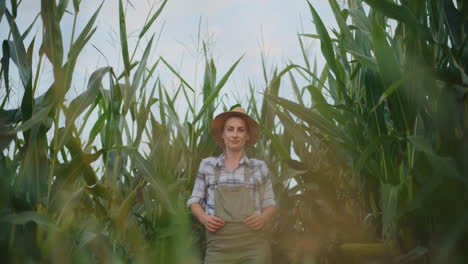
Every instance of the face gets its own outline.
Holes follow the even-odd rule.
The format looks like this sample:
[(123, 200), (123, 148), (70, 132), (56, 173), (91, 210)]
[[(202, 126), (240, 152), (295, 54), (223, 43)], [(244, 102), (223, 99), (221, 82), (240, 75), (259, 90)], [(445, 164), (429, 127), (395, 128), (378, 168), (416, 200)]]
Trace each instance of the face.
[(243, 150), (246, 144), (250, 138), (249, 136), (248, 129), (246, 122), (242, 118), (236, 117), (231, 117), (225, 121), (222, 135), (226, 148), (226, 149), (237, 150)]

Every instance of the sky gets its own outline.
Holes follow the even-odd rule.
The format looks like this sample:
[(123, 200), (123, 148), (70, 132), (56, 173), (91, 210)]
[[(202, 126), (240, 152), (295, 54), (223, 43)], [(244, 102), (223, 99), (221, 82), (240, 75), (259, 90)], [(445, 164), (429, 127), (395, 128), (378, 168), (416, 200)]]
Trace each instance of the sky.
[[(201, 41), (207, 42), (208, 52), (215, 62), (219, 80), (237, 59), (244, 56), (220, 93), (227, 107), (240, 102), (245, 107), (250, 93), (249, 82), (254, 86), (256, 100), (260, 105), (266, 86), (263, 75), (261, 54), (263, 53), (269, 79), (275, 67), (280, 71), (290, 63), (305, 65), (298, 40), (298, 33), (314, 34), (315, 30), (307, 0), (169, 0), (161, 15), (146, 34), (136, 53), (136, 61), (140, 58), (149, 39), (154, 34), (158, 41), (153, 46), (148, 65), (152, 65), (161, 56), (178, 71), (195, 90), (196, 97), (201, 95), (204, 67), (203, 55), (197, 47)], [(123, 64), (120, 48), (118, 0), (105, 0), (95, 25), (98, 29), (78, 58), (73, 78), (72, 86), (66, 97), (68, 103), (85, 90), (90, 74), (101, 67), (112, 66), (117, 74), (122, 72)], [(162, 0), (124, 0), (125, 6), (127, 33), (130, 55), (135, 47), (138, 35), (144, 25), (147, 14), (154, 14), (161, 4)], [(40, 0), (23, 0), (20, 5), (16, 22), (21, 33), (25, 31), (40, 11)], [(16, 68), (10, 62), (10, 70), (12, 93), (6, 109), (19, 108), (24, 91)], [(77, 22), (75, 38), (102, 2), (94, 0), (81, 0), (80, 10)], [(61, 28), (65, 55), (68, 50), (72, 33), (73, 21), (73, 1), (69, 1), (69, 6), (60, 24)], [(310, 0), (329, 30), (337, 27), (327, 0)], [(42, 65), (36, 97), (46, 92), (53, 82), (53, 73), (50, 64), (46, 63)], [(169, 93), (175, 92), (181, 81), (160, 64), (156, 72)], [(324, 61), (321, 55), (319, 41), (303, 37), (305, 49), (311, 62), (316, 58), (319, 68), (323, 67)], [(28, 46), (35, 35), (36, 39), (35, 54), (33, 58), (33, 69), (37, 69), (39, 45), (42, 41), (42, 23), (40, 16), (25, 42)], [(284, 98), (293, 99), (293, 93), (288, 78), (282, 81), (279, 95)], [(9, 25), (4, 17), (0, 23), (0, 37), (2, 41), (8, 37)], [(183, 97), (175, 103), (180, 115), (184, 115), (188, 107)], [(91, 115), (83, 132), (87, 135), (98, 116)], [(4, 83), (0, 83), (0, 100), (5, 94)], [(11, 10), (10, 1), (6, 1), (7, 7)], [(99, 136), (94, 142), (99, 147)], [(299, 86), (307, 84), (298, 80)], [(223, 108), (218, 108), (217, 113), (221, 112)], [(82, 121), (78, 118), (78, 127)], [(146, 144), (139, 146), (146, 149)]]
[[(195, 89), (198, 94), (202, 86), (204, 67), (204, 59), (199, 48), (201, 40), (207, 43), (209, 53), (217, 64), (218, 80), (239, 57), (244, 56), (223, 90), (231, 102), (236, 99), (245, 100), (249, 92), (248, 85), (252, 83), (260, 99), (265, 87), (261, 63), (261, 55), (263, 51), (269, 77), (276, 66), (281, 71), (290, 61), (304, 65), (297, 34), (302, 33), (314, 33), (315, 29), (307, 2), (303, 0), (282, 1), (278, 0), (198, 0), (194, 1), (182, 0), (169, 0), (162, 13), (145, 36), (136, 54), (136, 58), (140, 57), (152, 33), (158, 40), (151, 53), (149, 64), (153, 63), (161, 56), (173, 66)], [(105, 0), (96, 24), (98, 30), (80, 55), (76, 67), (71, 91), (67, 94), (67, 98), (73, 98), (86, 89), (86, 83), (91, 73), (101, 67), (111, 65), (117, 73), (122, 71), (123, 65), (120, 48), (118, 13), (118, 0)], [(133, 0), (125, 2), (127, 32), (130, 54), (134, 49), (138, 35), (149, 13), (153, 14), (159, 7), (162, 1), (158, 0)], [(40, 9), (40, 1), (22, 1), (18, 11), (17, 23), (21, 33), (31, 24)], [(101, 2), (93, 0), (82, 0), (77, 25), (77, 32), (80, 32)], [(73, 23), (73, 1), (70, 2), (61, 24), (65, 50), (70, 45), (71, 31)], [(330, 30), (335, 24), (328, 2), (323, 0), (310, 0)], [(303, 38), (308, 55), (311, 60), (317, 58), (319, 66), (323, 64), (318, 40)], [(161, 65), (156, 70), (167, 89), (176, 89), (181, 82)], [(48, 88), (53, 81), (51, 66), (44, 65), (40, 76), (37, 96)], [(17, 87), (15, 94), (10, 106), (15, 108), (20, 103), (22, 92), (15, 69), (10, 69), (13, 80), (13, 87)], [(39, 18), (26, 42), (30, 41), (35, 33), (38, 42), (41, 37), (41, 22)], [(8, 26), (4, 18), (0, 24), (0, 36), (2, 40), (7, 38)], [(292, 96), (286, 82), (279, 94), (285, 97)], [(37, 64), (38, 59), (37, 54), (32, 63)]]

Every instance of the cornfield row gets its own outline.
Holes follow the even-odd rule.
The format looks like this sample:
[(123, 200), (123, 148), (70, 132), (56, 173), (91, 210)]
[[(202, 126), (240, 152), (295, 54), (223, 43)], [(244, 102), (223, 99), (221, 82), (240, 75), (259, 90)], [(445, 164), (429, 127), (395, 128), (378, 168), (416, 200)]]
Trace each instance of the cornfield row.
[[(310, 10), (315, 27), (314, 34), (299, 34), (299, 44), (304, 60), (290, 64), (269, 78), (267, 88), (252, 87), (246, 108), (262, 125), (262, 139), (247, 154), (264, 160), (269, 164), (281, 213), (274, 222), (272, 243), (275, 263), (465, 263), (468, 259), (468, 215), (465, 203), (468, 193), (468, 28), (466, 3), (459, 0), (349, 0), (340, 6), (335, 0), (328, 0), (339, 28), (329, 31), (310, 2)], [(146, 20), (133, 51), (128, 48), (124, 2), (119, 0), (120, 44), (123, 66), (120, 72), (113, 66), (96, 69), (87, 81), (87, 90), (71, 100), (64, 100), (70, 91), (77, 59), (94, 35), (100, 6), (79, 33), (73, 24), (70, 47), (64, 47), (60, 23), (66, 11), (78, 18), (81, 0), (41, 1), (40, 20), (21, 32), (15, 21), (20, 18), (17, 1), (0, 0), (0, 19), (6, 19), (10, 27), (9, 38), (2, 41), (0, 119), (0, 254), (5, 263), (41, 262), (46, 263), (197, 263), (203, 255), (203, 230), (185, 207), (201, 158), (221, 153), (208, 133), (214, 113), (226, 107), (221, 97), (222, 89), (242, 58), (234, 62), (227, 72), (219, 75), (214, 61), (205, 53), (205, 66), (201, 96), (162, 56), (152, 65), (147, 58), (153, 55), (154, 35), (150, 38), (151, 28), (166, 5), (166, 0)], [(318, 39), (326, 65), (320, 70), (310, 62), (302, 42), (304, 38)], [(33, 58), (51, 65), (54, 82), (44, 94), (38, 94), (40, 68), (33, 68)], [(15, 109), (5, 109), (12, 97), (10, 83), (14, 67), (24, 90), (20, 105)], [(157, 74), (163, 66), (181, 81), (175, 93), (170, 93)], [(42, 21), (42, 42), (26, 41), (33, 25)], [(296, 100), (289, 100), (278, 96), (283, 83), (288, 81)], [(182, 114), (174, 106), (179, 100), (185, 100), (188, 111)], [(254, 93), (264, 90), (263, 102), (255, 102)], [(145, 50), (138, 59), (135, 54), (138, 48)], [(310, 104), (302, 98), (312, 97)]]

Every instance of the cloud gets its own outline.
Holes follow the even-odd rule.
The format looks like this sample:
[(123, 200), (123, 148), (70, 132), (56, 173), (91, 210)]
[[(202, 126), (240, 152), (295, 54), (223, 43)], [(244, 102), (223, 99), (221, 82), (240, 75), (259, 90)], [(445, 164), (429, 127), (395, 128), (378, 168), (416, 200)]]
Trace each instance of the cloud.
[[(263, 46), (269, 69), (276, 64), (280, 69), (289, 58), (302, 63), (302, 57), (297, 37), (301, 22), (304, 23), (306, 34), (315, 32), (306, 1), (290, 1), (286, 4), (283, 0), (170, 0), (158, 19), (140, 44), (141, 48), (136, 53), (136, 60), (140, 57), (149, 37), (153, 34), (158, 36), (164, 23), (164, 29), (158, 46), (153, 47), (153, 53), (149, 61), (153, 62), (160, 56), (164, 56), (190, 82), (196, 79), (199, 85), (203, 78), (203, 57), (196, 61), (196, 48), (198, 28), (200, 19), (202, 23), (202, 40), (208, 40), (208, 45), (218, 67), (219, 79), (241, 55), (246, 54), (227, 84), (227, 89), (247, 88), (249, 79), (263, 81), (260, 54)], [(118, 1), (105, 1), (97, 22), (97, 31), (81, 55), (77, 67), (77, 75), (82, 76), (107, 63), (103, 57), (91, 44), (101, 51), (118, 72), (122, 67), (120, 48)], [(133, 7), (124, 0), (126, 11), (126, 21), (129, 50), (132, 52), (140, 31), (144, 24), (152, 5), (155, 4), (152, 14), (159, 8), (162, 0), (131, 0)], [(77, 26), (77, 34), (81, 31), (100, 4), (99, 1), (83, 0)], [(331, 12), (323, 6), (329, 6), (325, 1), (312, 0), (312, 3), (328, 25), (333, 25), (329, 20)], [(70, 14), (65, 14), (64, 21), (61, 25), (66, 38), (70, 38), (73, 19)], [(319, 53), (318, 41), (303, 39), (311, 54)], [(39, 11), (39, 6), (28, 0), (21, 5), (32, 14)], [(33, 18), (20, 21), (24, 24)], [(77, 80), (81, 86), (84, 80)], [(166, 73), (167, 78), (174, 76)], [(73, 10), (71, 3), (68, 10)], [(21, 27), (24, 31), (27, 25)], [(165, 74), (163, 69), (160, 74)]]

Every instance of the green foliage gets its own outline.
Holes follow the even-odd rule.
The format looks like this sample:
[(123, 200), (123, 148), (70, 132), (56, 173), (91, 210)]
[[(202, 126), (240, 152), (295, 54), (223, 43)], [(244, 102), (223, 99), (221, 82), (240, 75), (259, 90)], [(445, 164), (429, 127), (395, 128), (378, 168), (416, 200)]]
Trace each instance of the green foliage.
[[(106, 67), (96, 70), (89, 78), (86, 91), (68, 102), (64, 101), (65, 95), (69, 90), (77, 57), (96, 31), (95, 25), (102, 3), (76, 38), (72, 40), (66, 61), (63, 65), (62, 30), (59, 23), (70, 1), (43, 1), (40, 12), (44, 27), (43, 43), (26, 43), (2, 1), (2, 16), (5, 10), (12, 33), (12, 40), (3, 40), (2, 69), (5, 83), (9, 85), (10, 58), (19, 70), (23, 86), (26, 91), (20, 109), (1, 110), (1, 135), (2, 153), (0, 157), (3, 192), (1, 218), (3, 226), (0, 237), (2, 257), (6, 262), (15, 263), (27, 261), (56, 263), (71, 262), (133, 262), (190, 263), (196, 261), (197, 255), (191, 243), (190, 219), (185, 206), (187, 194), (184, 190), (187, 178), (186, 163), (196, 164), (186, 146), (177, 144), (180, 133), (172, 129), (172, 124), (159, 125), (152, 113), (152, 106), (156, 104), (166, 108), (164, 100), (155, 98), (156, 82), (150, 94), (145, 92), (157, 62), (149, 72), (147, 62), (151, 52), (153, 38), (148, 42), (145, 50), (138, 62), (129, 56), (125, 28), (125, 16), (121, 2), (120, 17), (123, 53), (125, 84), (119, 83), (112, 67)], [(36, 45), (40, 46), (38, 54), (40, 58), (45, 54), (53, 68), (54, 82), (44, 95), (34, 98), (33, 79), (31, 59)], [(82, 132), (91, 115), (100, 115), (88, 135)], [(165, 1), (145, 26), (146, 32), (164, 7)], [(80, 1), (73, 1), (75, 21), (78, 14)], [(150, 152), (143, 151), (142, 144), (148, 144)], [(15, 144), (12, 150), (8, 146), (12, 139)], [(2, 101), (8, 101), (9, 91)], [(29, 34), (30, 27), (22, 35)], [(177, 164), (169, 161), (184, 161)], [(174, 152), (168, 156), (170, 148)], [(134, 66), (137, 70), (131, 75)], [(138, 133), (131, 133), (134, 128)], [(179, 159), (182, 154), (186, 159)], [(78, 120), (82, 126), (77, 127)]]
[[(368, 254), (387, 261), (389, 256), (400, 263), (464, 263), (468, 258), (463, 248), (468, 232), (465, 207), (468, 167), (467, 60), (467, 27), (462, 1), (457, 1), (458, 10), (451, 1), (415, 1), (365, 0), (370, 10), (359, 0), (351, 0), (341, 6), (334, 0), (329, 0), (339, 29), (329, 30), (314, 7), (309, 3), (317, 34), (298, 34), (304, 65), (293, 63), (269, 76), (262, 56), (262, 68), (266, 87), (261, 105), (255, 100), (256, 89), (252, 86), (246, 109), (260, 122), (262, 136), (254, 148), (248, 150), (249, 156), (265, 160), (269, 165), (281, 213), (272, 226), (274, 263), (350, 263)], [(185, 203), (192, 189), (200, 159), (220, 153), (209, 133), (214, 114), (222, 103), (222, 90), (242, 59), (237, 59), (222, 76), (203, 45), (205, 64), (201, 96), (163, 56), (151, 63), (154, 34), (142, 49), (141, 42), (169, 1), (162, 1), (154, 13), (152, 8), (139, 34), (134, 50), (130, 52), (126, 29), (125, 1), (119, 0), (119, 29), (123, 70), (110, 66), (95, 70), (88, 79), (87, 90), (66, 103), (64, 99), (70, 89), (78, 56), (94, 35), (102, 3), (75, 38), (75, 24), (68, 54), (64, 53), (61, 19), (73, 4), (74, 20), (78, 19), (81, 0), (41, 1), (42, 43), (25, 40), (36, 20), (22, 33), (16, 24), (18, 1), (11, 1), (11, 10), (0, 0), (0, 20), (5, 16), (10, 28), (9, 38), (2, 41), (1, 73), (6, 90), (0, 109), (0, 250), (2, 261), (10, 263), (37, 262), (197, 263), (203, 253), (203, 228), (187, 211)], [(53, 70), (54, 82), (42, 96), (35, 95), (41, 68), (33, 69), (32, 56), (47, 59)], [(10, 98), (10, 70), (13, 66), (18, 69), (24, 94), (18, 109), (3, 109)], [(326, 64), (321, 70), (309, 60), (302, 38), (318, 38)], [(175, 93), (171, 95), (158, 76), (158, 66), (166, 67), (180, 82)], [(296, 101), (278, 97), (287, 75)], [(189, 108), (185, 114), (176, 110), (176, 101), (184, 100)], [(382, 243), (359, 247), (349, 243)], [(137, 48), (143, 50), (141, 57), (135, 58)], [(347, 258), (351, 251), (360, 257)]]
[[(337, 41), (333, 42), (315, 9), (309, 4), (318, 35), (303, 33), (304, 37), (318, 37), (327, 66), (324, 70), (328, 82), (327, 93), (318, 89), (313, 83), (308, 86), (312, 102), (311, 107), (273, 96), (267, 97), (275, 106), (286, 133), (291, 135), (292, 145), (299, 157), (300, 168), (307, 167), (314, 158), (314, 152), (301, 154), (305, 138), (298, 135), (298, 128), (323, 140), (318, 146), (309, 141), (315, 152), (324, 144), (333, 146), (335, 154), (343, 159), (340, 165), (350, 170), (347, 176), (366, 190), (359, 195), (365, 210), (381, 232), (381, 238), (390, 241), (398, 241), (399, 254), (405, 254), (419, 248), (428, 248), (433, 257), (430, 263), (464, 262), (468, 257), (463, 249), (468, 229), (458, 221), (467, 216), (460, 201), (466, 199), (466, 166), (468, 130), (466, 123), (468, 112), (466, 68), (460, 66), (464, 56), (453, 56), (455, 50), (462, 55), (467, 45), (456, 41), (457, 37), (450, 36), (453, 31), (457, 36), (465, 35), (467, 21), (458, 19), (462, 11), (456, 9), (451, 1), (417, 1), (413, 3), (403, 1), (399, 4), (392, 1), (365, 1), (371, 8), (367, 15), (360, 1), (349, 1), (349, 9), (341, 9), (334, 0), (329, 0), (340, 30), (334, 31)], [(317, 74), (298, 68), (316, 79), (320, 78)], [(414, 261), (422, 260), (426, 254), (420, 254)], [(396, 25), (393, 31), (385, 30), (391, 25)], [(286, 116), (295, 115), (296, 121)], [(457, 118), (448, 118), (450, 112)], [(319, 175), (310, 175), (311, 181)]]

